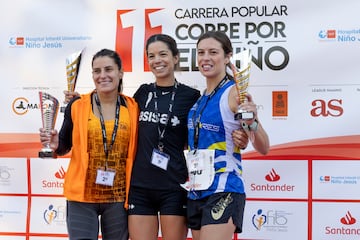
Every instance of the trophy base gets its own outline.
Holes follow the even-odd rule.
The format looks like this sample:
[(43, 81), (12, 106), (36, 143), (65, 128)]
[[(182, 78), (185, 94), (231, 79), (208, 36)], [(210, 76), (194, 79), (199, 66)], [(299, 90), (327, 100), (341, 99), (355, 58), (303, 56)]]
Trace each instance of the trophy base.
[(241, 111), (234, 114), (234, 120), (250, 120), (254, 119), (254, 113), (252, 112)]
[(57, 156), (55, 152), (50, 149), (42, 149), (38, 154), (39, 158), (57, 158)]

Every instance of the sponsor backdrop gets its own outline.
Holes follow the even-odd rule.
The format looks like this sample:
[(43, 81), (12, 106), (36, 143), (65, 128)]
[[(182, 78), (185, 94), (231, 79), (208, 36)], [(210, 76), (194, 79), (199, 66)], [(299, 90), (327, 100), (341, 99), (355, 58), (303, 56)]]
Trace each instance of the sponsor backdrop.
[[(152, 0), (148, 1), (90, 0), (77, 1), (13, 0), (3, 4), (0, 10), (1, 19), (0, 52), (1, 79), (0, 158), (0, 239), (20, 240), (67, 239), (65, 219), (66, 215), (65, 200), (62, 195), (63, 178), (66, 174), (69, 156), (56, 159), (38, 159), (39, 143), (38, 130), (41, 125), (41, 118), (38, 91), (48, 92), (57, 98), (63, 106), (63, 90), (67, 89), (66, 70), (66, 58), (76, 52), (84, 50), (82, 57), (76, 91), (83, 93), (93, 89), (91, 74), (91, 59), (94, 53), (103, 48), (116, 49), (124, 60), (124, 92), (129, 95), (133, 94), (140, 84), (154, 81), (144, 58), (144, 43), (148, 36), (154, 33), (166, 33), (176, 38), (181, 54), (181, 72), (176, 74), (179, 81), (203, 91), (205, 84), (196, 64), (196, 41), (203, 32), (210, 30), (222, 30), (231, 38), (235, 53), (244, 48), (251, 49), (253, 54), (250, 84), (250, 92), (254, 95), (260, 117), (271, 138), (271, 150), (267, 156), (260, 156), (250, 147), (243, 152), (247, 197), (243, 234), (234, 235), (234, 239), (301, 240), (339, 240), (360, 239), (360, 132), (359, 119), (360, 83), (359, 79), (360, 33), (360, 1), (309, 1), (229, 1), (200, 0), (191, 2), (178, 0), (168, 1)], [(63, 115), (60, 111), (57, 117), (56, 128), (61, 126)]]

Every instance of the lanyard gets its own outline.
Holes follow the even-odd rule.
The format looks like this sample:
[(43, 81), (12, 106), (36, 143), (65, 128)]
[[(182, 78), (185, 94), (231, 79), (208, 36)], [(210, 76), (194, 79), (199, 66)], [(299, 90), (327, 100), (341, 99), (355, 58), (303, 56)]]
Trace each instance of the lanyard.
[(107, 169), (108, 161), (107, 163), (108, 159), (109, 151), (111, 151), (117, 134), (118, 125), (119, 125), (120, 105), (120, 96), (117, 97), (116, 110), (115, 115), (114, 126), (112, 134), (111, 142), (109, 148), (108, 148), (106, 132), (105, 123), (104, 118), (102, 114), (100, 101), (99, 101), (97, 93), (95, 93), (95, 101), (97, 105), (100, 115), (100, 120), (102, 132), (103, 141), (104, 151), (106, 157), (105, 164), (105, 170)]
[(160, 122), (158, 110), (158, 103), (157, 88), (156, 83), (153, 84), (154, 90), (153, 89), (154, 99), (154, 108), (156, 119), (158, 123), (158, 132), (159, 136), (158, 143), (158, 149), (162, 152), (164, 148), (164, 144), (163, 141), (167, 125), (168, 125), (169, 121), (170, 118), (171, 120), (171, 116), (173, 109), (173, 108), (176, 92), (178, 85), (178, 83), (175, 79), (175, 81), (169, 105), (168, 113), (164, 124), (164, 127), (161, 131), (160, 126)]
[[(205, 103), (203, 107), (202, 107), (197, 116), (198, 109), (196, 108), (192, 117), (192, 119), (194, 130), (194, 148), (196, 151), (198, 147), (199, 137), (199, 133), (201, 125), (200, 118), (201, 120), (201, 116), (209, 101), (216, 93), (219, 89), (223, 87), (228, 80), (227, 76), (226, 78), (225, 76), (212, 92), (208, 95)], [(198, 107), (200, 102), (202, 98), (200, 98), (197, 103), (197, 107)], [(197, 115), (196, 119), (195, 121), (195, 117)], [(203, 97), (205, 92), (204, 90)]]

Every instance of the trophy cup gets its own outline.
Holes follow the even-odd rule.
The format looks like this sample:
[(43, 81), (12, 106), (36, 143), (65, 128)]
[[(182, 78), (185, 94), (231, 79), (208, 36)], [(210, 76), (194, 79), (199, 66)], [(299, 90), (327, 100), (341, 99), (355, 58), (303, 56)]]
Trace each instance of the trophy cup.
[[(42, 125), (45, 130), (48, 134), (54, 129), (57, 115), (59, 109), (59, 105), (58, 100), (54, 97), (47, 93), (39, 91), (39, 95), (40, 101), (40, 105), (42, 121)], [(56, 158), (56, 155), (54, 151), (50, 148), (50, 144), (48, 143), (49, 144), (45, 144), (41, 150), (38, 155), (41, 158)]]
[[(84, 50), (77, 52), (76, 52), (72, 54), (66, 58), (66, 65), (67, 85), (67, 90), (70, 92), (74, 92), (77, 80), (79, 70), (80, 66), (81, 59), (83, 51)], [(67, 104), (66, 102), (65, 105), (60, 108), (60, 112), (64, 112)]]
[[(238, 95), (240, 99), (240, 103), (244, 103), (248, 101), (247, 100), (246, 94), (248, 89), (250, 76), (251, 60), (251, 51), (248, 49), (244, 49), (246, 50), (243, 50), (232, 58), (231, 66), (231, 70), (234, 77), (235, 82)], [(237, 120), (250, 120), (254, 118), (254, 114), (253, 112), (249, 112), (244, 110), (239, 107), (237, 111), (234, 115), (234, 119)], [(240, 62), (240, 68), (236, 68), (235, 64), (236, 61)]]

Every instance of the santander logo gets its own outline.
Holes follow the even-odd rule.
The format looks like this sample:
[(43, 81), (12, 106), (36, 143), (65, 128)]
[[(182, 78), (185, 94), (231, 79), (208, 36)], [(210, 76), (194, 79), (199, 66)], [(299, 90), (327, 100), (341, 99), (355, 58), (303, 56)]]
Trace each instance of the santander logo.
[(65, 177), (66, 172), (65, 171), (63, 167), (61, 165), (61, 168), (54, 174), (57, 179), (64, 179)]
[(340, 222), (345, 225), (352, 225), (356, 223), (356, 219), (353, 217), (349, 211), (347, 211), (346, 215), (340, 219)]
[(256, 192), (293, 192), (295, 187), (294, 185), (290, 185), (285, 183), (283, 184), (274, 184), (278, 182), (279, 182), (281, 178), (280, 173), (279, 175), (273, 167), (265, 176), (265, 180), (270, 183), (263, 184), (259, 184), (255, 183), (250, 184), (250, 190)]
[(64, 179), (66, 174), (65, 170), (62, 165), (54, 174), (54, 176), (59, 180), (54, 181), (50, 181), (44, 180), (42, 182), (42, 187), (45, 188), (63, 188), (64, 183), (63, 179)]
[(279, 176), (273, 168), (272, 169), (269, 174), (266, 175), (265, 178), (267, 181), (272, 182), (276, 182), (280, 180), (280, 174)]
[(347, 212), (344, 217), (340, 218), (340, 222), (344, 225), (342, 226), (335, 226), (337, 227), (331, 226), (326, 226), (325, 229), (325, 234), (328, 235), (339, 236), (343, 236), (347, 238), (345, 239), (359, 239), (360, 235), (360, 228), (355, 225), (354, 225), (357, 221), (355, 217), (353, 217), (349, 210)]

